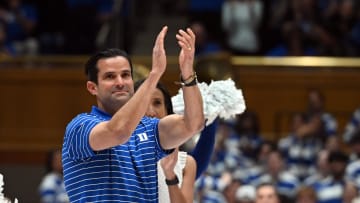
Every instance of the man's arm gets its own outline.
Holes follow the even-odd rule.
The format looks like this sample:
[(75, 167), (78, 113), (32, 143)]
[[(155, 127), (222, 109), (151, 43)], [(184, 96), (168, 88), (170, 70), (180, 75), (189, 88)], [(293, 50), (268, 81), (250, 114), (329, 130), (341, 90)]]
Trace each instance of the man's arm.
[(158, 35), (153, 50), (153, 56), (152, 69), (147, 78), (141, 86), (127, 103), (118, 110), (109, 121), (100, 123), (93, 128), (90, 134), (90, 146), (96, 151), (104, 149), (125, 143), (129, 138), (137, 126), (144, 115), (149, 105), (151, 96), (156, 87), (156, 85), (165, 71), (166, 69), (166, 58), (164, 46), (164, 39), (168, 28), (165, 26)]
[[(183, 86), (182, 91), (183, 89), (184, 107), (184, 115), (170, 115), (165, 117), (160, 120), (159, 125), (159, 133), (161, 146), (165, 149), (170, 149), (178, 146), (185, 142), (190, 138), (201, 130), (204, 126), (204, 122), (203, 103), (200, 91), (197, 85), (187, 86)], [(179, 62), (181, 74), (181, 78), (185, 81), (193, 75), (195, 74), (193, 67), (195, 48), (195, 36), (189, 27), (186, 31), (180, 30), (176, 36), (178, 43), (181, 48), (179, 58)]]

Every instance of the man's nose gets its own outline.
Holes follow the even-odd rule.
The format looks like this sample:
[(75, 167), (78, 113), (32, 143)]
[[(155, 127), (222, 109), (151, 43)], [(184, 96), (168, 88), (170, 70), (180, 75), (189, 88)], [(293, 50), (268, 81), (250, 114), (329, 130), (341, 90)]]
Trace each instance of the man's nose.
[(120, 76), (122, 75), (118, 75), (115, 80), (115, 83), (118, 84), (123, 84), (124, 81), (122, 77)]

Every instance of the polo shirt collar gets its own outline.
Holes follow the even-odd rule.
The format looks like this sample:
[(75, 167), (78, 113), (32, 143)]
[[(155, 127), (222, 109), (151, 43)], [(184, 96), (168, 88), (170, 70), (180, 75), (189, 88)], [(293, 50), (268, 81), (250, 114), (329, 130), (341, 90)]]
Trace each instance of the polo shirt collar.
[(111, 115), (101, 110), (97, 107), (96, 106), (92, 106), (91, 113), (96, 115), (102, 117), (109, 119), (112, 117)]

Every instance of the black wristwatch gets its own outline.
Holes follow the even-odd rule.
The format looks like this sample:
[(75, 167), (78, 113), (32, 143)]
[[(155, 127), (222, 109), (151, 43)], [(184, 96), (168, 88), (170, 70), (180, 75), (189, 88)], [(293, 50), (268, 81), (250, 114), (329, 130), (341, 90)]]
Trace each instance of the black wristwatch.
[(177, 185), (179, 182), (178, 178), (175, 174), (175, 178), (171, 180), (165, 179), (166, 184), (169, 186), (173, 185)]

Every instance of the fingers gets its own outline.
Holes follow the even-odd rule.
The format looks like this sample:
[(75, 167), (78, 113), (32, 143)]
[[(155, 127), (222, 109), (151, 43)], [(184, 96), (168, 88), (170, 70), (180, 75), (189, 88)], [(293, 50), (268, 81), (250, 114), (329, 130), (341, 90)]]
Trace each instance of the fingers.
[(158, 35), (155, 42), (154, 49), (157, 48), (163, 49), (164, 47), (164, 39), (166, 35), (168, 28), (167, 26), (164, 26)]
[(187, 27), (186, 32), (183, 30), (181, 28), (176, 36), (179, 45), (182, 49), (190, 51), (194, 49), (195, 43), (195, 35), (191, 29)]

